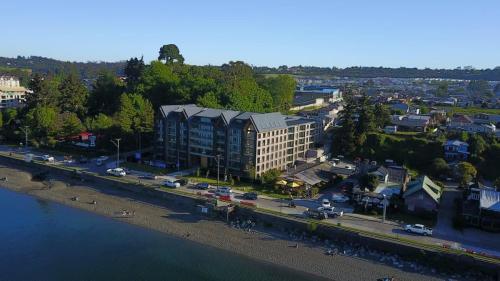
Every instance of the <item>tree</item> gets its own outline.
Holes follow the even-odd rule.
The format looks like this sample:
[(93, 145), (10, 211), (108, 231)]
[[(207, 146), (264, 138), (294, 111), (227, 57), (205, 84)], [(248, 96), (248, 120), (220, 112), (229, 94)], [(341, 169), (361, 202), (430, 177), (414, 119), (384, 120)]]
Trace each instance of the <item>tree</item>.
[(58, 130), (58, 124), (57, 120), (58, 116), (57, 109), (50, 106), (46, 106), (40, 105), (30, 110), (29, 110), (26, 116), (26, 122), (29, 126), (32, 131), (38, 136), (43, 137), (56, 134)]
[(202, 96), (199, 96), (197, 100), (197, 104), (200, 106), (210, 108), (222, 108), (219, 97), (215, 93), (211, 92), (209, 92)]
[(2, 129), (4, 124), (3, 119), (3, 114), (0, 113), (0, 131)]
[(87, 110), (86, 106), (87, 104), (88, 92), (86, 87), (82, 83), (76, 73), (72, 71), (66, 76), (65, 76), (60, 85), (59, 88), (61, 95), (59, 102), (59, 106), (62, 112), (72, 112), (77, 114), (82, 119), (85, 115)]
[(435, 177), (439, 177), (445, 175), (447, 175), (450, 171), (450, 169), (446, 161), (442, 158), (435, 158), (432, 162), (432, 163), (430, 167), (430, 173)]
[(84, 130), (84, 128), (81, 121), (76, 114), (77, 113), (69, 112), (65, 112), (61, 114), (60, 114), (59, 118), (62, 125), (60, 130), (59, 135), (63, 137), (67, 137), (74, 136), (80, 133)]
[(128, 60), (127, 60), (124, 72), (126, 76), (126, 80), (128, 89), (130, 90), (134, 89), (138, 82), (145, 69), (145, 65), (142, 57), (139, 59), (135, 57)]
[(359, 105), (359, 116), (358, 121), (356, 125), (356, 136), (360, 136), (369, 132), (373, 131), (375, 127), (375, 119), (372, 108), (368, 103), (368, 97), (364, 95), (360, 100)]
[(98, 132), (102, 132), (114, 125), (113, 124), (113, 119), (106, 115), (102, 113), (99, 113), (99, 114), (95, 116), (92, 118), (88, 118), (86, 121), (86, 126), (88, 130)]
[(489, 81), (481, 80), (474, 80), (470, 81), (467, 87), (467, 89), (471, 95), (482, 95), (491, 96), (492, 94), (491, 88), (488, 82)]
[(279, 170), (275, 169), (270, 169), (262, 174), (262, 179), (263, 183), (267, 184), (271, 184), (275, 183), (277, 179), (281, 174), (281, 173)]
[(169, 45), (164, 45), (160, 48), (158, 60), (165, 60), (165, 63), (168, 64), (176, 62), (182, 64), (184, 63), (184, 58), (180, 53), (179, 49), (178, 48), (175, 44), (167, 44)]
[(460, 162), (457, 166), (457, 178), (461, 186), (466, 186), (475, 178), (477, 174), (477, 170), (476, 169), (473, 165), (467, 162)]
[(469, 137), (468, 141), (469, 145), (469, 149), (470, 153), (476, 156), (478, 156), (480, 155), (486, 150), (487, 146), (486, 141), (478, 134), (473, 134)]
[(375, 125), (379, 128), (383, 128), (387, 125), (390, 124), (390, 112), (386, 107), (379, 103), (377, 103), (374, 108), (374, 117)]
[(271, 94), (273, 101), (273, 111), (286, 111), (290, 108), (292, 104), (296, 86), (296, 82), (291, 75), (280, 75), (279, 76), (273, 77), (265, 78), (258, 80), (259, 84), (260, 85)]
[(334, 133), (334, 138), (332, 144), (332, 150), (346, 155), (350, 155), (356, 150), (355, 126), (353, 118), (353, 113), (355, 106), (351, 99), (347, 99), (344, 107), (342, 111), (340, 112), (339, 117), (343, 125)]
[(154, 116), (154, 112), (153, 108), (151, 104), (148, 100), (137, 94), (122, 94), (120, 101), (120, 109), (117, 115), (118, 117), (118, 124), (123, 132), (128, 133), (136, 132), (140, 134), (144, 132), (151, 132), (153, 128)]
[(97, 79), (94, 84), (88, 100), (88, 115), (93, 116), (102, 113), (109, 115), (113, 114), (118, 110), (120, 98), (121, 94), (125, 91), (124, 83), (113, 74), (107, 71), (102, 71), (99, 75)]
[(441, 97), (447, 96), (448, 94), (448, 82), (444, 81), (443, 81), (439, 83), (437, 88), (436, 91), (436, 96)]
[(374, 191), (377, 186), (379, 185), (379, 181), (377, 176), (372, 174), (365, 174), (360, 178), (360, 182), (361, 186), (366, 188), (370, 190), (370, 191)]

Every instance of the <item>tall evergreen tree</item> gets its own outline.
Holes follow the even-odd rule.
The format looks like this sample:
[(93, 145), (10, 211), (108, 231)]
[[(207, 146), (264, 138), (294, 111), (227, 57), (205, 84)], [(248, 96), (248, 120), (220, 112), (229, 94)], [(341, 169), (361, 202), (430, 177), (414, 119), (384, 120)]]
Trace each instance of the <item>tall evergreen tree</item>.
[(88, 92), (86, 87), (82, 83), (76, 73), (73, 71), (66, 75), (60, 84), (59, 89), (61, 96), (59, 103), (59, 108), (64, 112), (66, 111), (76, 113), (80, 118), (84, 117), (87, 111), (86, 105), (87, 105)]

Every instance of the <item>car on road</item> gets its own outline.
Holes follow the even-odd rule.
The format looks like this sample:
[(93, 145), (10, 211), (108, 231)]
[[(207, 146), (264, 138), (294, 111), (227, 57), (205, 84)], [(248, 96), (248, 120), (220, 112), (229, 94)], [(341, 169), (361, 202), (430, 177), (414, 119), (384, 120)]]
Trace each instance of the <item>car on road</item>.
[(232, 192), (232, 189), (229, 187), (221, 186), (223, 187), (217, 187), (215, 194), (219, 196), (230, 196)]
[(120, 168), (115, 168), (111, 169), (108, 169), (106, 172), (106, 173), (114, 176), (121, 177), (126, 176), (126, 173), (124, 169)]
[(431, 236), (433, 231), (432, 228), (429, 228), (421, 224), (415, 224), (411, 225), (406, 225), (404, 229), (404, 230), (408, 232), (422, 235), (427, 236)]
[(196, 189), (206, 190), (211, 188), (211, 185), (208, 183), (203, 182), (201, 183), (197, 183), (195, 186)]
[(258, 196), (259, 195), (255, 192), (247, 192), (249, 193), (244, 193), (243, 198), (249, 200), (257, 200)]
[(321, 206), (327, 208), (325, 207), (330, 207), (331, 205), (329, 200), (325, 198), (326, 199), (322, 199), (321, 204)]
[(336, 209), (336, 208), (332, 206), (330, 207), (319, 207), (317, 210), (321, 212), (325, 212), (330, 217), (334, 217), (334, 218), (338, 216), (343, 216), (343, 211), (341, 210)]
[(143, 174), (145, 175), (140, 175), (139, 178), (141, 179), (154, 180), (158, 179), (158, 176), (157, 176), (153, 174)]
[(49, 155), (44, 155), (41, 157), (43, 161), (49, 162), (53, 162), (55, 161), (54, 157), (53, 157)]
[(175, 188), (179, 188), (181, 186), (179, 182), (171, 180), (166, 180), (164, 183), (165, 186)]
[(350, 199), (349, 197), (341, 194), (332, 194), (332, 201), (336, 203), (344, 203), (349, 201)]
[(306, 209), (308, 210), (304, 211), (304, 215), (310, 218), (312, 218), (322, 220), (328, 218), (328, 214), (325, 212), (317, 210), (311, 209)]

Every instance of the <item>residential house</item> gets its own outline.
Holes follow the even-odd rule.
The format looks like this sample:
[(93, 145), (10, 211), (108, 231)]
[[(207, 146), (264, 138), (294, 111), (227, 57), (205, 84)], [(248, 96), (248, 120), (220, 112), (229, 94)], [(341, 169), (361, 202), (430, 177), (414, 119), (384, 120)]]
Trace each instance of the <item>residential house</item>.
[(470, 153), (468, 151), (468, 147), (469, 145), (465, 142), (464, 142), (457, 140), (449, 140), (443, 145), (444, 147), (444, 151), (445, 159), (450, 160), (463, 160), (467, 159)]
[(409, 105), (404, 103), (396, 103), (391, 105), (391, 110), (394, 111), (400, 112), (404, 114), (408, 113), (410, 109)]
[(404, 200), (407, 212), (418, 213), (430, 213), (434, 214), (437, 213), (439, 207), (441, 194), (441, 187), (440, 187), (430, 180), (427, 176), (423, 176), (415, 181), (409, 182), (406, 190), (403, 195)]
[(401, 166), (393, 165), (387, 167), (388, 173), (388, 181), (390, 182), (399, 183), (405, 185), (409, 182), (410, 178), (409, 174), (407, 169)]
[(24, 103), (26, 98), (26, 94), (28, 90), (20, 85), (20, 82), (18, 78), (10, 76), (0, 76), (0, 109), (9, 108), (13, 108), (20, 107)]
[(392, 115), (391, 118), (391, 122), (392, 124), (398, 126), (399, 130), (404, 130), (424, 132), (428, 129), (427, 128), (431, 123), (430, 121), (431, 117), (427, 115)]
[(479, 183), (473, 183), (469, 188), (464, 191), (465, 195), (465, 199), (463, 203), (462, 215), (467, 224), (491, 231), (500, 231), (500, 191), (496, 191), (495, 189), (485, 186)]
[[(466, 115), (455, 115), (450, 121), (447, 127), (448, 130), (453, 131), (464, 131), (470, 133), (496, 134), (496, 128), (495, 124), (484, 122), (483, 121), (489, 120), (487, 119), (475, 118), (474, 120), (470, 117)], [(475, 120), (480, 120), (478, 124)], [(481, 114), (477, 116), (482, 116)]]
[(383, 166), (378, 166), (380, 167), (376, 167), (370, 171), (368, 173), (376, 176), (380, 183), (387, 183), (388, 181), (389, 176), (388, 173), (388, 169)]

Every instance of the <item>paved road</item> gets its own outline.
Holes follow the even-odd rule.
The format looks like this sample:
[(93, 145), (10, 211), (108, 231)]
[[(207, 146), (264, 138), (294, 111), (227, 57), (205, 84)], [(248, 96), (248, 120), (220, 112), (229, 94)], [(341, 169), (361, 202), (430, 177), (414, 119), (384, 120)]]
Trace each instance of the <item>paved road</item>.
[[(451, 219), (454, 210), (453, 201), (455, 197), (460, 195), (459, 191), (452, 187), (448, 187), (444, 192), (437, 225), (433, 237), (427, 237), (411, 234), (404, 231), (402, 226), (397, 223), (389, 221), (382, 223), (381, 220), (370, 217), (357, 214), (352, 214), (352, 206), (345, 203), (332, 203), (333, 206), (344, 211), (344, 216), (335, 218), (328, 218), (327, 221), (334, 224), (340, 223), (345, 226), (356, 228), (362, 230), (390, 235), (397, 237), (401, 237), (431, 244), (437, 244), (441, 245), (446, 244), (484, 252), (500, 256), (500, 245), (498, 235), (474, 229), (467, 229), (462, 232), (457, 231), (451, 227)], [(289, 208), (287, 200), (276, 199), (265, 196), (260, 196), (257, 200), (253, 201), (258, 207), (297, 216), (303, 216), (304, 211), (308, 208), (317, 208), (321, 205), (321, 201), (324, 197), (330, 199), (331, 193), (320, 195), (318, 199), (294, 199), (297, 208)], [(102, 175), (106, 175), (106, 170), (115, 166), (116, 161), (113, 157), (109, 157), (102, 166), (97, 166), (95, 159), (89, 159), (88, 163), (65, 162), (63, 156), (55, 156), (55, 161), (54, 165), (64, 165), (70, 167), (74, 167)], [(129, 180), (157, 185), (162, 185), (163, 179), (152, 180), (139, 178), (147, 173), (134, 171), (129, 171), (125, 178)], [(214, 194), (214, 190), (199, 190), (194, 187), (194, 183), (189, 185), (180, 187), (180, 190), (191, 193)], [(0, 152), (7, 153), (22, 153), (17, 150), (4, 146), (0, 146)], [(243, 199), (241, 191), (234, 191), (233, 200), (240, 201), (251, 201)], [(34, 154), (36, 158), (41, 159), (42, 153), (31, 151), (30, 153)]]

